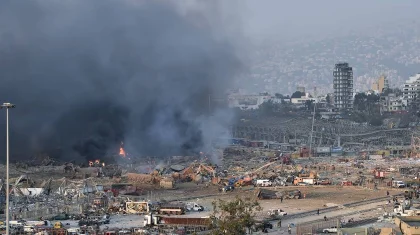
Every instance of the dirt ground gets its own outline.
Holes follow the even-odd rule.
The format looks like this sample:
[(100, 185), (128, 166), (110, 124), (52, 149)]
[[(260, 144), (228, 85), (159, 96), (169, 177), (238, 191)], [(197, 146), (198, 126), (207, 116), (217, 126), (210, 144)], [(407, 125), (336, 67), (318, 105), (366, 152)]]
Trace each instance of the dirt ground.
[[(305, 197), (304, 199), (287, 199), (282, 202), (278, 199), (268, 200), (259, 200), (264, 212), (270, 209), (280, 208), (290, 213), (294, 213), (298, 212), (318, 209), (330, 206), (338, 205), (370, 199), (385, 196), (387, 191), (389, 190), (391, 195), (400, 193), (400, 191), (387, 189), (383, 189), (375, 190), (354, 186), (343, 187), (335, 186), (307, 186), (301, 187), (290, 186), (286, 187), (278, 187), (276, 190), (280, 191), (287, 190), (299, 189)], [(218, 199), (223, 200), (233, 200), (236, 196), (243, 197), (254, 197), (257, 188), (240, 188), (236, 189), (232, 192), (222, 193), (219, 192), (217, 187), (213, 186), (206, 187), (200, 184), (185, 183), (185, 184), (178, 184), (179, 189), (167, 191), (155, 192), (158, 195), (164, 198), (169, 196), (180, 199), (190, 197), (190, 201), (195, 201), (210, 209), (212, 202)], [(216, 195), (202, 198), (199, 197), (204, 195)]]

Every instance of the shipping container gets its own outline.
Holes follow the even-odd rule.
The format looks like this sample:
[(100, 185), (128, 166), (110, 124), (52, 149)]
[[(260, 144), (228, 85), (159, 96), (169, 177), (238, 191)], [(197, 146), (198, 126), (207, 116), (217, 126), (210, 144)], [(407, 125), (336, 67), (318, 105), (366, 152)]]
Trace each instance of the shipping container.
[(331, 152), (331, 148), (329, 147), (317, 147), (316, 150), (317, 153), (329, 153)]

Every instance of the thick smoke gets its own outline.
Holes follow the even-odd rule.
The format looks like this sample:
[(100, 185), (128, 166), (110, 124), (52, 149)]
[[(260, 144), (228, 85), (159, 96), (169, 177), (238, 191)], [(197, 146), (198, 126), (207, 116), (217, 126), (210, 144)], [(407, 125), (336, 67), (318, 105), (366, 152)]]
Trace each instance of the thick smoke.
[[(18, 106), (10, 112), (11, 130), (11, 153), (15, 158), (27, 157), (36, 152), (46, 152), (63, 159), (91, 159), (102, 158), (117, 150), (122, 140), (128, 151), (134, 155), (163, 156), (179, 154), (189, 154), (204, 150), (209, 147), (211, 140), (227, 129), (231, 118), (229, 111), (212, 106), (212, 97), (219, 96), (231, 85), (232, 79), (242, 66), (234, 48), (223, 35), (221, 25), (216, 27), (206, 16), (217, 14), (182, 8), (173, 2), (155, 1), (113, 1), (109, 0), (87, 1), (76, 0), (68, 1), (0, 1), (0, 102), (10, 101)], [(214, 1), (209, 9), (215, 12)], [(3, 114), (0, 123), (5, 123)], [(5, 143), (2, 138), (0, 147)]]

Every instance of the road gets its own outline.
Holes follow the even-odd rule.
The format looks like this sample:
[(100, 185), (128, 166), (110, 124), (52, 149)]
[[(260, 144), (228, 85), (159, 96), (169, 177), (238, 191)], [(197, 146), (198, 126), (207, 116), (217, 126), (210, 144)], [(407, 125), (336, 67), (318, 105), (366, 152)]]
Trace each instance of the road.
[[(277, 228), (276, 223), (278, 222), (273, 222), (274, 225), (272, 230), (264, 234), (288, 234), (287, 229), (287, 224), (296, 224), (294, 225), (301, 224), (307, 222), (313, 222), (318, 220), (322, 220), (325, 216), (328, 218), (343, 217), (346, 221), (351, 218), (355, 218), (357, 221), (357, 217), (361, 215), (360, 211), (365, 211), (370, 210), (370, 213), (383, 213), (383, 209), (382, 211), (377, 210), (378, 207), (386, 206), (387, 201), (385, 200), (383, 201), (365, 205), (361, 205), (356, 207), (350, 208), (345, 208), (340, 210), (323, 213), (320, 213), (320, 215), (314, 215), (306, 216), (302, 218), (287, 219), (282, 221), (282, 228)], [(296, 229), (295, 226), (292, 230), (292, 234), (296, 234)]]

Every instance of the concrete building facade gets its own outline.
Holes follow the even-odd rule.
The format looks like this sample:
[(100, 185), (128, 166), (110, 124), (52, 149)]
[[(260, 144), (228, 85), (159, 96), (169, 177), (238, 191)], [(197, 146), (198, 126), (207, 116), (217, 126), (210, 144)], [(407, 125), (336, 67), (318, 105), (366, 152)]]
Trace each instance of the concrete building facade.
[(407, 79), (406, 81), (402, 88), (403, 100), (405, 106), (410, 106), (411, 103), (417, 98), (418, 94), (420, 91), (420, 73), (413, 76), (409, 77), (408, 81)]
[(348, 63), (336, 63), (333, 73), (334, 79), (333, 83), (334, 93), (334, 106), (340, 110), (351, 110), (353, 107), (353, 99), (354, 101), (353, 92), (353, 71), (352, 67), (350, 67)]
[(269, 101), (275, 103), (280, 103), (287, 102), (287, 99), (281, 99), (274, 96), (272, 96), (266, 93), (262, 93), (257, 95), (250, 94), (246, 94), (234, 93), (228, 95), (228, 107), (233, 108), (239, 108), (243, 110), (253, 110), (258, 109), (260, 105), (264, 103)]
[(380, 108), (381, 112), (394, 112), (401, 111), (406, 109), (406, 106), (404, 105), (402, 97), (397, 96), (395, 93), (389, 93), (388, 95), (380, 97)]
[(389, 87), (388, 79), (387, 79), (385, 75), (382, 75), (377, 81), (372, 84), (372, 88), (371, 89), (376, 93), (381, 93), (388, 89)]

